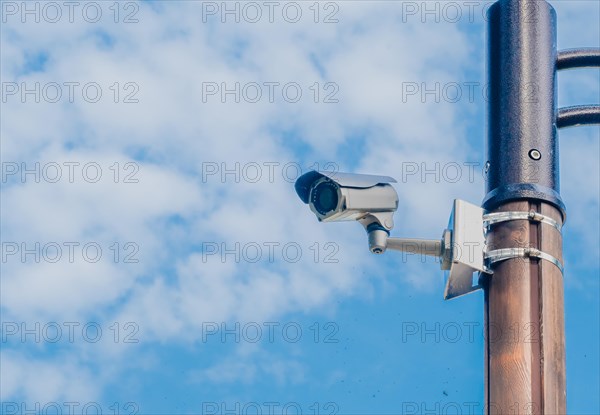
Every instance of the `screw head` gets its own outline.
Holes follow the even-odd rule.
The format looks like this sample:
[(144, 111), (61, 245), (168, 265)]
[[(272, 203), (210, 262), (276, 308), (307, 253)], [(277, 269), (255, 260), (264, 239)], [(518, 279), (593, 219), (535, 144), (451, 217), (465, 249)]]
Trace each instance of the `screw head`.
[(529, 157), (534, 160), (540, 160), (542, 156), (540, 151), (536, 149), (531, 149), (529, 152)]

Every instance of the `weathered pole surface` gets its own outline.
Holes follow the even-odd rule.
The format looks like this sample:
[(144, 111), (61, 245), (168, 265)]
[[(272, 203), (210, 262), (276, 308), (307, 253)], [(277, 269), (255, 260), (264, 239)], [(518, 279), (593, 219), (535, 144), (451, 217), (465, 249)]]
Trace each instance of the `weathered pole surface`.
[[(490, 7), (488, 22), (488, 77), (489, 85), (486, 180), (487, 194), (482, 206), (489, 212), (516, 211), (541, 213), (562, 224), (565, 217), (565, 208), (560, 196), (556, 115), (556, 16), (552, 7), (544, 0), (500, 0)], [(564, 327), (563, 275), (558, 266), (544, 259), (520, 257), (493, 264), (493, 274), (483, 281), (485, 290), (486, 352), (485, 396), (487, 414), (566, 414), (566, 385)], [(488, 249), (533, 247), (557, 259), (562, 263), (562, 238), (559, 230), (547, 224), (525, 220), (513, 220), (493, 225), (487, 236)]]

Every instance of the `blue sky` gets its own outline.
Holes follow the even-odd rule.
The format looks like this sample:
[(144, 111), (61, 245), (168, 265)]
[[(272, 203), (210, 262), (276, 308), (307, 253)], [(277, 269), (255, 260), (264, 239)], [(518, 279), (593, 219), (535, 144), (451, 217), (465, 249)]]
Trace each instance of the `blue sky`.
[[(1, 58), (2, 241), (0, 387), (3, 413), (20, 413), (28, 408), (49, 413), (100, 409), (104, 413), (177, 414), (271, 413), (338, 414), (480, 413), (483, 406), (483, 292), (443, 302), (444, 279), (437, 263), (391, 253), (376, 257), (369, 253), (364, 229), (353, 223), (320, 224), (297, 197), (292, 186), (297, 175), (316, 167), (394, 176), (400, 200), (394, 235), (437, 239), (446, 225), (454, 197), (478, 204), (484, 198), (485, 70), (485, 3), (361, 1), (318, 2), (83, 2), (76, 4), (2, 1)], [(569, 213), (564, 233), (568, 413), (600, 414), (599, 250), (600, 230), (599, 127), (563, 129), (560, 133), (561, 191)], [(558, 14), (558, 49), (600, 45), (600, 2), (571, 0), (551, 2)], [(559, 73), (559, 107), (600, 102), (600, 73), (596, 68)]]

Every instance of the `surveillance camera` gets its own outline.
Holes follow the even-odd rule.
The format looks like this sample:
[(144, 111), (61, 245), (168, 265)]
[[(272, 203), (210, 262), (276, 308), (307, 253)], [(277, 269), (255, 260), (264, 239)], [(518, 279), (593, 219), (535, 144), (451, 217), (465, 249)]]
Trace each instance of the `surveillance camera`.
[(375, 227), (382, 228), (388, 233), (394, 227), (393, 216), (398, 207), (398, 197), (396, 191), (389, 183), (396, 183), (395, 179), (385, 176), (366, 175), (335, 172), (324, 172), (310, 171), (297, 179), (295, 186), (297, 194), (304, 203), (308, 204), (319, 220), (324, 222), (335, 221), (346, 221), (355, 220), (360, 222), (366, 229)]
[[(297, 194), (304, 203), (308, 204), (319, 220), (324, 222), (356, 220), (363, 225), (368, 234), (369, 250), (376, 255), (390, 250), (440, 258), (440, 269), (449, 271), (445, 294), (445, 299), (453, 298), (481, 288), (480, 284), (473, 284), (473, 272), (491, 273), (484, 259), (493, 258), (485, 251), (484, 220), (486, 218), (488, 226), (499, 221), (514, 220), (517, 212), (502, 212), (507, 215), (491, 214), (485, 216), (482, 208), (461, 200), (455, 200), (448, 229), (444, 229), (441, 239), (425, 239), (390, 237), (390, 231), (393, 227), (393, 215), (398, 207), (398, 197), (396, 191), (390, 184), (396, 182), (392, 177), (331, 172), (310, 171), (297, 179), (295, 186)], [(515, 253), (504, 250), (493, 251), (496, 261), (514, 257)], [(475, 255), (461, 255), (461, 252), (472, 252), (473, 246), (481, 248), (474, 250)], [(555, 224), (553, 220), (546, 218), (546, 223)], [(528, 215), (523, 219), (532, 219)]]

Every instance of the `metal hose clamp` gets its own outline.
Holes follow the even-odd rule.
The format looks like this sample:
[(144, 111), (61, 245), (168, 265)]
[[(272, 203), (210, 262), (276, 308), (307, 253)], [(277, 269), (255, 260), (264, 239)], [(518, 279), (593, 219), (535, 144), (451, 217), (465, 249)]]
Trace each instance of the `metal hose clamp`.
[(493, 264), (502, 261), (515, 258), (527, 258), (531, 257), (546, 260), (558, 267), (562, 274), (564, 274), (564, 268), (562, 263), (555, 257), (551, 255), (534, 248), (504, 248), (486, 252), (484, 257), (489, 268)]
[(483, 215), (483, 222), (487, 231), (492, 225), (503, 222), (517, 220), (528, 220), (533, 222), (544, 223), (556, 228), (561, 233), (562, 225), (551, 217), (541, 214), (532, 210), (528, 212), (521, 212), (517, 211), (507, 212), (496, 212)]

